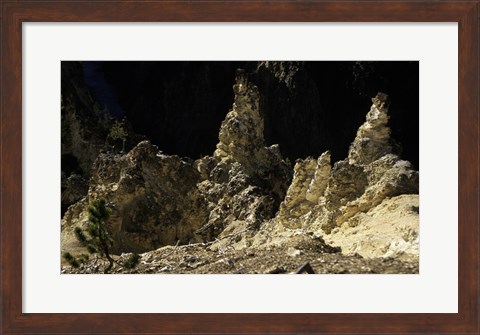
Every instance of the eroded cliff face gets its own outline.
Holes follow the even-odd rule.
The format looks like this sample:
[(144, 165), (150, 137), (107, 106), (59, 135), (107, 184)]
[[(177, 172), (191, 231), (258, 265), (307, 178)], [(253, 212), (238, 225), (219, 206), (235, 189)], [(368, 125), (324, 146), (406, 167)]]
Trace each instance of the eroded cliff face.
[[(286, 255), (289, 260), (313, 255), (342, 253), (348, 257), (381, 258), (391, 257), (418, 263), (418, 228), (419, 224), (418, 185), (418, 174), (409, 162), (401, 159), (395, 151), (397, 146), (390, 137), (388, 96), (380, 93), (372, 99), (372, 106), (349, 149), (348, 157), (331, 165), (331, 152), (327, 151), (316, 158), (312, 157), (297, 160), (293, 170), (283, 158), (278, 144), (267, 146), (265, 138), (265, 96), (251, 77), (258, 79), (258, 71), (269, 71), (279, 86), (295, 92), (301, 73), (301, 64), (278, 62), (261, 62), (253, 76), (240, 69), (236, 74), (233, 105), (220, 126), (216, 150), (211, 155), (193, 160), (163, 153), (148, 141), (142, 141), (125, 154), (105, 150), (99, 153), (93, 165), (87, 195), (68, 208), (62, 220), (62, 250), (80, 254), (85, 252), (75, 239), (73, 231), (76, 226), (85, 227), (88, 221), (88, 205), (99, 198), (105, 198), (112, 213), (108, 223), (114, 242), (114, 253), (139, 252), (147, 263), (164, 255), (169, 245), (195, 246), (199, 255), (212, 252), (218, 255), (230, 251), (238, 257), (254, 257), (255, 253), (269, 253)], [(211, 264), (219, 260), (211, 258), (195, 264)], [(71, 202), (78, 198), (77, 194), (65, 193)], [(69, 177), (69, 183), (74, 185), (78, 180)]]
[[(83, 83), (81, 64), (74, 62), (62, 62), (62, 80), (61, 113), (62, 136), (61, 141), (62, 148), (61, 149), (62, 156), (71, 156), (71, 164), (62, 167), (62, 171), (64, 171), (69, 175), (73, 171), (81, 175), (89, 177), (93, 163), (103, 147), (106, 137), (111, 126), (112, 120), (100, 108), (96, 103)], [(68, 162), (68, 159), (62, 162)]]
[(92, 166), (102, 147), (111, 122), (102, 112), (94, 101), (83, 83), (81, 69), (79, 63), (62, 63), (62, 84), (61, 107), (61, 145), (62, 165), (61, 184), (62, 190), (61, 205), (63, 214), (67, 208), (85, 196), (88, 189), (88, 180)]
[(61, 128), (61, 179), (62, 194), (61, 198), (62, 216), (69, 207), (87, 195), (88, 183), (94, 167), (94, 163), (101, 152), (117, 147), (116, 151), (120, 151), (123, 145), (127, 151), (146, 137), (136, 134), (128, 121), (123, 126), (127, 135), (123, 144), (109, 138), (109, 134), (116, 120), (109, 112), (106, 106), (101, 106), (97, 103), (84, 83), (81, 64), (77, 62), (62, 62)]

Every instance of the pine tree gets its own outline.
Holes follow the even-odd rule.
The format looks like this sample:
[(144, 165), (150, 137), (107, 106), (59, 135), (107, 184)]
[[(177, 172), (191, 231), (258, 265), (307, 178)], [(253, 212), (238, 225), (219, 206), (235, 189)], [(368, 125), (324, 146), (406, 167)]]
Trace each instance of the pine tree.
[(65, 252), (63, 255), (63, 258), (74, 268), (78, 268), (80, 265), (75, 257), (70, 254), (69, 252)]
[(120, 140), (122, 141), (122, 148), (120, 153), (124, 154), (125, 148), (125, 143), (128, 135), (126, 131), (124, 126), (124, 122), (116, 121), (115, 121), (111, 128), (110, 132), (108, 136), (115, 141)]
[(113, 245), (113, 239), (111, 238), (107, 228), (107, 223), (110, 216), (110, 212), (106, 205), (106, 200), (103, 198), (95, 201), (88, 207), (89, 217), (88, 225), (86, 231), (89, 234), (88, 238), (80, 227), (76, 227), (74, 231), (77, 239), (90, 253), (94, 253), (98, 252), (101, 256), (105, 256), (109, 263), (108, 267), (104, 271), (104, 273), (108, 273), (111, 269), (113, 267), (114, 261), (110, 255), (110, 250)]
[(138, 264), (141, 258), (141, 256), (135, 253), (134, 253), (130, 255), (127, 260), (124, 264), (124, 267), (128, 269), (132, 269), (136, 267)]

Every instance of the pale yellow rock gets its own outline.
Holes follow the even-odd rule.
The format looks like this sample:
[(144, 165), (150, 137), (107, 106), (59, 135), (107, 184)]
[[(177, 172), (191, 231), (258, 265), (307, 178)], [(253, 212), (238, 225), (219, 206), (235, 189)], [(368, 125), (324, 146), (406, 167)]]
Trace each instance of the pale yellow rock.
[[(291, 184), (270, 229), (277, 237), (268, 243), (288, 238), (288, 230), (298, 229), (324, 237), (326, 242), (342, 247), (342, 253), (351, 254), (358, 253), (365, 257), (390, 257), (418, 259), (418, 173), (408, 161), (401, 160), (397, 155), (393, 154), (388, 123), (388, 97), (380, 92), (372, 101), (372, 106), (366, 117), (366, 122), (359, 128), (356, 138), (350, 147), (348, 159), (336, 162), (332, 168), (330, 164), (330, 154), (326, 152), (316, 160), (309, 158), (297, 161), (294, 171), (294, 176)], [(284, 228), (287, 232), (281, 232), (280, 227)]]
[(388, 112), (389, 100), (387, 95), (382, 93), (378, 93), (375, 98), (372, 98), (372, 105), (370, 110), (367, 114), (365, 123), (361, 125), (357, 132), (356, 138), (349, 148), (348, 160), (350, 164), (358, 164), (363, 165), (371, 163), (384, 155), (392, 152), (392, 147), (390, 141), (390, 129), (388, 126), (389, 117)]
[(289, 228), (300, 227), (302, 223), (301, 217), (306, 214), (311, 210), (312, 205), (313, 204), (306, 199), (306, 194), (309, 187), (315, 174), (317, 163), (315, 159), (309, 157), (303, 160), (298, 160), (294, 168), (294, 174), (292, 182), (287, 191), (286, 197), (280, 206), (279, 212), (276, 219)]
[(377, 205), (386, 198), (396, 196), (402, 194), (413, 194), (418, 193), (418, 172), (412, 169), (411, 164), (407, 161), (400, 160), (396, 155), (388, 154), (373, 163), (366, 166), (364, 170), (369, 181), (369, 185), (361, 196), (343, 206), (339, 210), (339, 214), (336, 220), (336, 226), (340, 225), (358, 212), (366, 212)]
[(323, 194), (327, 186), (331, 168), (330, 163), (330, 152), (326, 151), (316, 160), (310, 157), (303, 160), (298, 160), (294, 168), (294, 174), (292, 182), (283, 201), (280, 206), (279, 212), (276, 217), (277, 221), (290, 228), (301, 228), (305, 219), (304, 215), (309, 215), (313, 207), (318, 203), (319, 199)]
[(419, 254), (419, 199), (418, 195), (408, 194), (385, 199), (379, 205), (374, 207), (365, 213), (359, 212), (351, 217), (340, 226), (336, 228), (329, 234), (324, 234), (323, 236), (326, 242), (332, 245), (341, 247), (343, 253), (348, 255), (357, 253), (366, 258), (385, 257), (392, 257), (407, 260), (418, 260)]
[(331, 170), (331, 166), (330, 161), (331, 155), (329, 151), (325, 151), (318, 159), (313, 178), (312, 178), (305, 195), (306, 199), (307, 200), (313, 203), (318, 203), (319, 199), (324, 193), (328, 184), (328, 180)]
[(213, 156), (222, 159), (230, 157), (237, 162), (250, 166), (251, 161), (259, 155), (258, 151), (265, 150), (264, 139), (263, 135), (264, 129), (264, 120), (260, 113), (258, 88), (254, 85), (249, 83), (244, 73), (237, 73), (236, 82), (234, 86), (235, 98), (232, 108), (228, 113), (225, 119), (222, 123), (219, 133), (219, 142)]

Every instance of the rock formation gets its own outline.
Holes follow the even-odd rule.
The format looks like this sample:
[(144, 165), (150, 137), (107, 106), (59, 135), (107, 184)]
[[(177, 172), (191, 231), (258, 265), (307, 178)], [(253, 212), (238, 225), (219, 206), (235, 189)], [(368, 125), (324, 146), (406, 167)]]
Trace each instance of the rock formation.
[(249, 168), (253, 168), (255, 163), (259, 161), (260, 156), (264, 149), (264, 136), (263, 138), (264, 124), (263, 119), (260, 113), (259, 104), (259, 95), (258, 88), (249, 82), (243, 70), (237, 70), (236, 83), (233, 88), (235, 95), (233, 106), (222, 123), (219, 134), (219, 141), (213, 157), (226, 160), (230, 159), (236, 161)]
[(83, 83), (81, 65), (74, 62), (62, 62), (62, 85), (61, 108), (61, 123), (62, 127), (61, 150), (62, 156), (70, 156), (75, 162), (74, 167), (62, 166), (62, 171), (64, 171), (69, 175), (71, 170), (75, 170), (88, 179), (93, 163), (103, 147), (107, 135), (111, 125), (111, 120), (100, 109), (93, 99), (88, 90)]
[(348, 159), (349, 163), (352, 164), (365, 165), (373, 162), (384, 155), (392, 152), (392, 149), (390, 135), (391, 132), (388, 123), (389, 118), (388, 111), (389, 102), (386, 94), (379, 93), (376, 97), (372, 99), (373, 103), (370, 110), (367, 114), (366, 121), (358, 130), (356, 137), (349, 150)]
[(277, 144), (266, 148), (263, 134), (264, 122), (263, 117), (259, 104), (259, 94), (257, 86), (249, 81), (243, 70), (238, 70), (236, 78), (236, 82), (233, 88), (235, 95), (233, 106), (222, 123), (219, 134), (219, 141), (213, 157), (206, 157), (198, 160), (196, 164), (199, 170), (207, 179), (197, 185), (209, 203), (210, 215), (208, 221), (200, 231), (208, 239), (215, 237), (221, 233), (228, 234), (238, 230), (257, 229), (266, 220), (274, 216), (280, 202), (284, 197), (291, 178), (291, 173), (287, 165), (283, 160)]
[(407, 260), (418, 262), (419, 254), (419, 199), (418, 194), (405, 194), (397, 196), (391, 197), (386, 197), (379, 205), (371, 207), (367, 212), (358, 212), (342, 225), (336, 229), (332, 230), (330, 234), (323, 235), (326, 242), (333, 245), (341, 247), (343, 253), (347, 255), (359, 254), (366, 258), (386, 258), (391, 257), (396, 259)]
[(66, 211), (68, 207), (82, 199), (87, 193), (88, 189), (88, 184), (87, 180), (80, 175), (75, 173), (70, 174), (67, 178), (62, 170), (61, 191), (61, 198), (62, 214)]
[(154, 146), (147, 141), (142, 141), (126, 155), (117, 155), (109, 153), (101, 153), (95, 162), (87, 197), (69, 208), (62, 221), (62, 234), (65, 238), (62, 246), (66, 250), (78, 247), (72, 232), (75, 226), (85, 227), (88, 217), (88, 204), (97, 199), (105, 198), (112, 212), (109, 222), (109, 229), (115, 242), (113, 252), (142, 252), (155, 249), (163, 245), (180, 243), (199, 242), (194, 233), (207, 221), (208, 213), (206, 203), (196, 186), (201, 177), (191, 162), (185, 161), (177, 156), (164, 155)]
[[(87, 174), (72, 172), (62, 174), (62, 202), (68, 209), (62, 219), (62, 250), (78, 255), (85, 251), (75, 239), (74, 228), (87, 226), (89, 203), (104, 197), (111, 211), (108, 227), (114, 241), (113, 253), (142, 252), (144, 262), (163, 253), (169, 246), (176, 245), (180, 248), (200, 247), (199, 255), (209, 252), (251, 255), (258, 251), (264, 256), (276, 250), (289, 260), (304, 255), (343, 253), (345, 257), (384, 258), (392, 257), (418, 263), (419, 223), (418, 174), (409, 162), (401, 159), (396, 152), (389, 125), (389, 101), (387, 95), (378, 93), (348, 152), (348, 157), (333, 164), (330, 150), (315, 158), (298, 159), (293, 169), (283, 158), (278, 144), (267, 146), (265, 108), (272, 108), (279, 101), (265, 96), (275, 92), (291, 92), (286, 95), (294, 100), (299, 88), (313, 87), (303, 72), (303, 64), (299, 62), (260, 62), (252, 74), (238, 69), (235, 80), (233, 105), (220, 126), (216, 148), (212, 154), (196, 160), (165, 154), (147, 140), (127, 147), (127, 153), (118, 152), (105, 145), (105, 138), (94, 139), (93, 143), (102, 143), (102, 150), (95, 147), (96, 153), (74, 144), (89, 140), (78, 135), (88, 134), (88, 123), (80, 124), (72, 108), (79, 104), (70, 102), (61, 117), (74, 118), (65, 123), (66, 131), (73, 132), (72, 127), (77, 127), (75, 137), (66, 138), (64, 152), (72, 155), (86, 168), (90, 159), (96, 157)], [(307, 121), (320, 122), (314, 114), (309, 112)], [(321, 141), (322, 133), (315, 133), (315, 140)], [(261, 73), (268, 73), (267, 80), (261, 81)], [(90, 176), (87, 188), (86, 177)]]
[(317, 204), (319, 198), (325, 191), (331, 168), (330, 163), (330, 153), (327, 151), (316, 160), (310, 157), (303, 160), (298, 160), (294, 168), (294, 173), (292, 182), (287, 192), (285, 199), (282, 203), (278, 215), (279, 218), (285, 218), (284, 225), (290, 228), (297, 228), (302, 227), (305, 215), (311, 211), (312, 207)]
[(70, 205), (85, 196), (88, 188), (86, 182), (91, 176), (94, 163), (101, 151), (105, 149), (110, 149), (115, 145), (121, 149), (123, 145), (128, 150), (132, 148), (145, 137), (135, 133), (128, 121), (122, 124), (127, 135), (123, 144), (109, 138), (112, 127), (115, 121), (106, 108), (98, 105), (83, 82), (81, 65), (77, 62), (62, 62), (61, 128), (62, 182), (62, 216)]
[(194, 162), (163, 154), (153, 145), (146, 141), (140, 143), (126, 155), (107, 153), (100, 154), (94, 164), (87, 197), (69, 208), (62, 222), (65, 249), (71, 250), (78, 247), (72, 233), (75, 226), (85, 226), (88, 216), (88, 204), (95, 199), (106, 198), (113, 211), (109, 223), (117, 251), (137, 252), (155, 249), (164, 245), (214, 240), (217, 236), (239, 232), (255, 231), (267, 220), (273, 218), (291, 180), (291, 174), (287, 164), (283, 161), (278, 146), (265, 147), (263, 136), (263, 120), (259, 106), (258, 88), (248, 81), (243, 72), (239, 71), (234, 89), (235, 97), (232, 109), (226, 116), (219, 133), (219, 142), (213, 156), (206, 156)]
[(323, 235), (326, 241), (332, 244), (342, 246), (342, 252), (359, 254), (366, 257), (394, 256), (418, 258), (418, 172), (414, 170), (409, 162), (402, 160), (393, 153), (388, 125), (388, 97), (384, 94), (380, 93), (372, 100), (373, 104), (364, 123), (359, 129), (356, 137), (349, 150), (348, 159), (336, 162), (330, 172), (329, 158), (326, 152), (319, 158), (317, 165), (312, 158), (298, 161), (296, 165), (293, 179), (276, 219), (283, 226), (289, 228), (300, 228)]

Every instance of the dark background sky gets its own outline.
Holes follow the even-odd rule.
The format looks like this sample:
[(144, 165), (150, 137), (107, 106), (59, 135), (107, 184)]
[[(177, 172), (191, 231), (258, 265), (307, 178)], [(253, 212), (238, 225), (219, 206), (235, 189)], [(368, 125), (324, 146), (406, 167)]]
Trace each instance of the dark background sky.
[[(418, 168), (419, 122), (419, 62), (306, 62), (293, 94), (262, 74), (253, 75), (252, 79), (266, 97), (261, 101), (265, 119), (265, 136), (268, 145), (279, 143), (283, 154), (293, 160), (311, 155), (317, 156), (327, 149), (332, 151), (332, 160), (336, 161), (346, 157), (348, 148), (371, 105), (371, 99), (378, 92), (384, 92), (390, 96), (392, 103), (390, 108), (392, 135), (403, 147), (402, 157), (409, 160)], [(92, 95), (100, 104), (106, 106), (111, 114), (118, 118), (127, 117), (136, 132), (145, 135), (167, 153), (196, 158), (202, 155), (212, 154), (218, 141), (218, 132), (221, 122), (232, 105), (235, 70), (243, 67), (248, 73), (256, 68), (256, 62), (125, 62), (82, 62), (84, 80)]]

